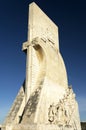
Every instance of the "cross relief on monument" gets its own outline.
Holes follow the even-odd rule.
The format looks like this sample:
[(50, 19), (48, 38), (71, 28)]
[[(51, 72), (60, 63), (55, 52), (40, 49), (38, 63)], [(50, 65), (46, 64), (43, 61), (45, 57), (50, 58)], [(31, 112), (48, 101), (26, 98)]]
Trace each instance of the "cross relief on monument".
[[(29, 15), (28, 32), (28, 41), (23, 44), (23, 50), (26, 50), (27, 48), (27, 62), (26, 79), (26, 93), (30, 93), (30, 91), (33, 91), (33, 87), (36, 87), (33, 85), (35, 81), (34, 82), (35, 74), (37, 75), (38, 74), (34, 72), (35, 70), (39, 71), (39, 67), (40, 65), (39, 60), (36, 55), (37, 55), (35, 52), (35, 48), (31, 46), (33, 46), (37, 47), (36, 46), (38, 45), (36, 45), (37, 43), (40, 47), (41, 48), (37, 51), (39, 52), (40, 50), (41, 49), (47, 53), (45, 57), (46, 58), (51, 57), (52, 59), (50, 60), (56, 59), (54, 58), (55, 54), (53, 55), (54, 52), (51, 51), (51, 52), (48, 53), (48, 51), (50, 47), (50, 46), (56, 50), (57, 51), (59, 59), (59, 60), (61, 59), (62, 60), (62, 58), (59, 58), (62, 56), (59, 56), (60, 55), (59, 51), (59, 47), (58, 32), (58, 28), (49, 18), (35, 3), (34, 3), (30, 5), (29, 10)], [(66, 73), (65, 66), (63, 65), (63, 68), (60, 69), (63, 69), (64, 67), (63, 73), (65, 73), (64, 75), (65, 79)], [(49, 53), (53, 53), (52, 54), (52, 57), (51, 54), (49, 56)], [(49, 62), (49, 58), (46, 62)], [(63, 61), (60, 62), (62, 62), (61, 64), (64, 64)], [(41, 52), (39, 55), (40, 56), (41, 56)], [(55, 64), (54, 66), (52, 66), (54, 69)], [(33, 45), (33, 41), (34, 41), (34, 45)], [(35, 41), (37, 42), (35, 45)], [(32, 69), (31, 71), (31, 67), (32, 65)], [(49, 64), (50, 66), (50, 63), (46, 63)], [(56, 71), (60, 70), (58, 69), (59, 70), (54, 70)], [(60, 76), (59, 76), (60, 78), (62, 77)], [(28, 94), (27, 94), (28, 96), (30, 95)], [(39, 21), (40, 18), (40, 23)], [(49, 44), (51, 45), (46, 45)], [(68, 81), (63, 81), (66, 82)], [(49, 69), (48, 71), (50, 71)], [(33, 77), (34, 75), (34, 79)], [(42, 44), (44, 45), (41, 45)], [(58, 65), (57, 66), (58, 68)], [(27, 87), (28, 86), (30, 87)], [(28, 101), (28, 98), (27, 99)]]
[(78, 108), (77, 102), (75, 98), (75, 95), (71, 87), (68, 86), (67, 74), (65, 65), (62, 57), (60, 51), (59, 47), (58, 28), (48, 16), (47, 16), (34, 2), (29, 5), (29, 11), (28, 32), (28, 37), (27, 41), (23, 43), (22, 48), (22, 49), (26, 54), (26, 77), (25, 82), (21, 87), (18, 94), (6, 119), (3, 125), (2, 130), (55, 130), (81, 130), (80, 123)]

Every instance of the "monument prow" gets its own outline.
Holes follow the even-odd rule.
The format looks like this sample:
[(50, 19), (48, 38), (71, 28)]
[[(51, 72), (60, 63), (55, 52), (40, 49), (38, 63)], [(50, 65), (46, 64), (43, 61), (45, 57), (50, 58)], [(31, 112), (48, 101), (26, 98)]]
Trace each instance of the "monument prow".
[(25, 82), (21, 88), (8, 115), (2, 127), (2, 130), (62, 130), (81, 130), (80, 121), (77, 102), (75, 98), (75, 95), (72, 88), (68, 86), (68, 82), (66, 68), (63, 59), (59, 50), (58, 29), (58, 28), (40, 8), (39, 8), (34, 2), (29, 5), (29, 12), (28, 33), (28, 41), (24, 42), (22, 48), (22, 50), (26, 52), (26, 78)]

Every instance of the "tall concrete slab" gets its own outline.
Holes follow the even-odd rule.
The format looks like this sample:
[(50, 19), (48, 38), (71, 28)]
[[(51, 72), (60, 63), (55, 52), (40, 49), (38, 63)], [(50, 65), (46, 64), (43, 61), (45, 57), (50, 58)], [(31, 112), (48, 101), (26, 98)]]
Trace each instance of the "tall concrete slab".
[[(58, 32), (58, 28), (41, 9), (40, 9), (34, 2), (29, 5), (29, 14), (28, 29), (28, 41), (27, 45), (29, 45), (34, 38), (39, 37), (44, 39), (42, 40), (48, 40), (51, 44), (52, 46), (52, 43), (55, 47), (55, 49), (59, 51), (59, 47)], [(33, 92), (36, 80), (36, 74), (39, 70), (39, 63), (34, 50), (30, 45), (29, 48), (27, 50), (27, 65), (26, 70), (27, 68), (26, 73), (26, 93), (27, 97), (26, 98), (26, 102), (28, 99), (30, 94)], [(29, 58), (29, 62), (28, 60)]]
[(45, 38), (43, 39), (48, 40), (52, 42), (52, 44), (54, 44), (56, 49), (59, 50), (59, 46), (58, 33), (58, 28), (56, 24), (55, 26), (55, 23), (41, 10), (34, 2), (30, 4), (29, 7), (29, 22), (28, 27), (29, 31), (28, 36), (28, 40), (31, 42), (34, 38), (38, 37), (41, 38)]
[[(78, 109), (78, 105), (72, 87), (68, 86), (67, 74), (66, 69), (64, 62), (64, 61), (59, 50), (58, 33), (58, 28), (46, 14), (45, 14), (34, 2), (29, 5), (29, 12), (28, 33), (28, 39), (24, 44), (23, 42), (22, 50), (26, 52), (26, 78), (24, 87), (22, 87), (20, 92), (16, 99), (12, 108), (11, 114), (13, 118), (13, 120), (8, 123), (11, 118), (7, 117), (7, 124), (3, 125), (2, 130), (22, 130), (20, 129), (27, 130), (77, 130), (81, 130), (80, 123), (79, 113)], [(15, 112), (15, 109), (17, 105), (17, 112)]]

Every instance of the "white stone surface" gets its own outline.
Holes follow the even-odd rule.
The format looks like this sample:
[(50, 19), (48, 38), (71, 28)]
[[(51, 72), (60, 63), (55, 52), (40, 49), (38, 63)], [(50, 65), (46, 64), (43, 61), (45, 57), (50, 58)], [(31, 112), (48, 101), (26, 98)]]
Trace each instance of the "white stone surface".
[(56, 49), (60, 50), (59, 49), (59, 45), (58, 36), (58, 28), (56, 24), (55, 26), (55, 23), (51, 20), (50, 19), (34, 2), (30, 4), (29, 7), (29, 19), (28, 30), (29, 28), (28, 39), (31, 44), (31, 42), (32, 40), (37, 37), (43, 38), (47, 40), (48, 39), (54, 44), (55, 44)]
[[(67, 78), (67, 74), (65, 65), (63, 59), (59, 50), (58, 33), (58, 28), (38, 6), (37, 6), (34, 2), (30, 4), (29, 9), (29, 14), (28, 35), (28, 41), (24, 43), (22, 47), (23, 51), (27, 51), (26, 68), (26, 73), (25, 92), (23, 90), (23, 99), (21, 103), (20, 108), (19, 106), (18, 99), (20, 100), (21, 98), (22, 97), (18, 96), (20, 98), (16, 98), (17, 103), (14, 103), (14, 107), (11, 108), (16, 108), (17, 105), (19, 109), (15, 111), (11, 111), (13, 119), (13, 120), (3, 126), (2, 130), (81, 130), (79, 114), (77, 102), (75, 98), (75, 95), (72, 89), (73, 88), (69, 88)], [(19, 119), (19, 114), (21, 117), (20, 121)], [(8, 117), (8, 119), (6, 120), (12, 119)], [(14, 114), (16, 116), (13, 116), (13, 112)], [(20, 96), (20, 91), (19, 94)]]

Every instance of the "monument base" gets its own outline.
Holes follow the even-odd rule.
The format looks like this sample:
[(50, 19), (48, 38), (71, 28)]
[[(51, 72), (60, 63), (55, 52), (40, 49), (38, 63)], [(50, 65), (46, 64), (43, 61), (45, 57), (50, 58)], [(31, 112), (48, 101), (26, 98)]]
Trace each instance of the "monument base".
[[(59, 88), (59, 91), (57, 91), (53, 89), (52, 85), (50, 86), (49, 84), (46, 88), (44, 84), (44, 86), (41, 90), (41, 87), (37, 88), (30, 98), (24, 110), (24, 112), (22, 116), (21, 122), (17, 124), (15, 123), (9, 123), (2, 127), (2, 130), (81, 130), (80, 124), (78, 111), (78, 107), (77, 103), (75, 99), (75, 95), (72, 89), (72, 88), (63, 89), (58, 86), (57, 88)], [(56, 96), (58, 97), (57, 99), (57, 103), (54, 99), (55, 102), (52, 103), (52, 98), (55, 98)], [(61, 97), (59, 92), (60, 90), (62, 94), (63, 92), (63, 96)], [(46, 99), (47, 100), (44, 100), (43, 100), (45, 96)], [(47, 101), (48, 106), (46, 105), (46, 101)], [(50, 100), (47, 99), (49, 99), (48, 96), (50, 97)], [(47, 91), (47, 96), (46, 94)], [(56, 93), (54, 92), (56, 91)]]
[(4, 128), (3, 126), (2, 130), (79, 130), (80, 129), (75, 129), (75, 128), (71, 126), (67, 126), (61, 125), (60, 126), (52, 124), (27, 124), (29, 125), (25, 124), (17, 124), (19, 125), (9, 126), (9, 125), (4, 129)]
[[(56, 84), (51, 81), (46, 77), (44, 81), (31, 95), (25, 107), (24, 108), (22, 115), (18, 123), (14, 120), (14, 122), (10, 120), (12, 122), (9, 122), (9, 118), (6, 119), (8, 119), (8, 123), (7, 121), (6, 124), (3, 125), (2, 130), (81, 130), (80, 123), (79, 113), (78, 110), (78, 106), (77, 102), (75, 98), (75, 95), (71, 87), (65, 88), (62, 87)], [(14, 114), (14, 111), (13, 112)], [(11, 116), (12, 118), (12, 115)]]

